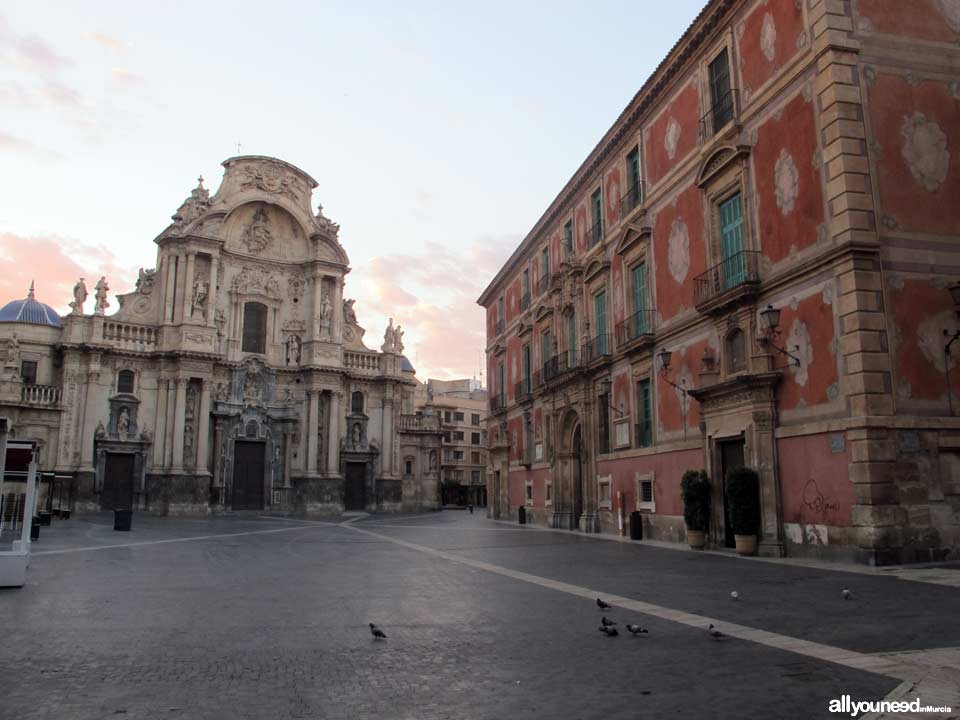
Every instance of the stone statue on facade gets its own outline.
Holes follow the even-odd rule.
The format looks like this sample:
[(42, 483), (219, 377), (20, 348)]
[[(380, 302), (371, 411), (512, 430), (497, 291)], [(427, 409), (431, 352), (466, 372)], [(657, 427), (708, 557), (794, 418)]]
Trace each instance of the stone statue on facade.
[(227, 401), (229, 396), (227, 383), (220, 382), (216, 385), (215, 396), (215, 400), (223, 402)]
[(103, 439), (106, 435), (106, 430), (104, 426), (102, 421), (99, 421), (94, 433), (96, 439)]
[(82, 276), (75, 285), (73, 291), (74, 301), (69, 304), (72, 309), (72, 314), (82, 314), (83, 310), (83, 305), (88, 295), (83, 278)]
[(124, 437), (128, 433), (130, 422), (129, 413), (126, 407), (122, 407), (118, 416), (117, 423), (117, 432), (119, 436)]
[(14, 367), (18, 365), (20, 353), (20, 343), (15, 332), (14, 331), (8, 341), (6, 356), (6, 365), (9, 367)]
[(348, 324), (357, 324), (357, 317), (353, 307), (355, 300), (353, 299), (345, 299), (343, 302), (343, 311), (344, 321)]
[(286, 365), (299, 365), (301, 358), (301, 342), (299, 336), (292, 334), (288, 336), (286, 344)]
[(330, 332), (332, 316), (332, 304), (327, 293), (322, 296), (320, 311), (320, 327), (321, 333)]
[(404, 332), (399, 324), (398, 325), (395, 332), (395, 349), (398, 354), (403, 354), (404, 348), (402, 340)]
[(205, 303), (207, 296), (209, 287), (207, 282), (200, 280), (194, 284), (193, 290), (191, 315), (195, 312), (199, 310), (202, 317), (206, 318), (205, 307)]
[(359, 423), (355, 423), (353, 427), (353, 442), (354, 446), (359, 446), (361, 442), (361, 427)]
[(145, 270), (140, 267), (138, 277), (135, 288), (136, 291), (144, 295), (149, 295), (152, 291), (156, 274), (156, 269)]
[(143, 427), (140, 433), (140, 438), (141, 442), (149, 442), (153, 439), (148, 427)]
[(393, 319), (389, 317), (389, 323), (384, 334), (384, 342), (381, 348), (382, 352), (386, 353), (390, 353), (394, 352), (396, 340), (396, 332), (393, 326)]
[(105, 279), (105, 276), (102, 276), (95, 287), (95, 298), (94, 315), (104, 315), (105, 309), (110, 306), (107, 298), (107, 294), (109, 287)]
[(215, 311), (215, 316), (214, 321), (219, 335), (223, 335), (226, 322), (225, 314), (223, 309), (218, 307)]
[(248, 404), (254, 404), (259, 403), (261, 396), (260, 374), (259, 369), (255, 365), (251, 365), (247, 370), (244, 382), (243, 391), (243, 395), (244, 401)]

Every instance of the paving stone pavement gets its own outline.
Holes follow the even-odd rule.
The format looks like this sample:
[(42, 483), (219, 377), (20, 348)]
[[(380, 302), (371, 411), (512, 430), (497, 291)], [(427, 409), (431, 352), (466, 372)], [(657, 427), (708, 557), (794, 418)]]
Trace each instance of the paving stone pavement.
[[(210, 718), (584, 718), (829, 718), (828, 701), (846, 692), (856, 699), (877, 700), (902, 687), (902, 678), (855, 668), (737, 637), (715, 643), (703, 627), (614, 607), (609, 617), (649, 627), (648, 636), (608, 638), (596, 631), (601, 614), (590, 599), (558, 588), (563, 583), (765, 631), (826, 644), (853, 654), (883, 652), (877, 660), (935, 675), (956, 662), (958, 588), (716, 557), (701, 557), (633, 544), (600, 543), (569, 534), (528, 532), (464, 513), (447, 512), (418, 517), (354, 517), (346, 524), (248, 516), (197, 520), (136, 516), (132, 533), (114, 533), (108, 515), (80, 516), (44, 529), (24, 589), (0, 591), (0, 718)], [(366, 628), (371, 620), (382, 626), (390, 639), (376, 643)], [(855, 590), (854, 602), (840, 604), (838, 583)], [(743, 599), (734, 604), (728, 596), (734, 581)], [(455, 557), (497, 568), (497, 572), (450, 559)]]

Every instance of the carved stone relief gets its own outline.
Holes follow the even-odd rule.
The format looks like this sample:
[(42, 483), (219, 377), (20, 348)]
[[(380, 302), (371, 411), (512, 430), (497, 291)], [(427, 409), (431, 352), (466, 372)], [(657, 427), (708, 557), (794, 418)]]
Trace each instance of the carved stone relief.
[(903, 138), (902, 155), (915, 179), (929, 191), (933, 192), (940, 188), (946, 177), (948, 171), (950, 156), (947, 146), (947, 137), (937, 123), (927, 119), (923, 113), (915, 112), (906, 118), (900, 132)]

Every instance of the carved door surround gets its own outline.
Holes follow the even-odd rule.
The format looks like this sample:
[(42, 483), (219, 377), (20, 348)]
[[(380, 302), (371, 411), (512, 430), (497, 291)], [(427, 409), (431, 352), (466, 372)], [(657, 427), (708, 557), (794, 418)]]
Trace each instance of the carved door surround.
[(775, 437), (777, 420), (775, 391), (782, 377), (779, 371), (763, 371), (737, 374), (725, 380), (690, 390), (690, 394), (701, 404), (701, 430), (703, 434), (706, 471), (712, 480), (713, 501), (710, 534), (712, 541), (722, 548), (724, 535), (724, 499), (722, 495), (723, 481), (718, 475), (722, 466), (720, 444), (724, 441), (742, 437), (744, 442), (744, 462), (759, 473), (761, 511), (760, 552), (765, 555), (780, 556), (784, 555), (782, 503)]

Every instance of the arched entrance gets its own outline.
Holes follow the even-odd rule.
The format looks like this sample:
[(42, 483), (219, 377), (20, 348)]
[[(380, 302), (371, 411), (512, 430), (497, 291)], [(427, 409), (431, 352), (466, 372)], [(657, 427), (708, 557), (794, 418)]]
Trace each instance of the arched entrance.
[(582, 431), (579, 417), (573, 409), (567, 411), (559, 425), (559, 446), (556, 461), (554, 465), (554, 507), (551, 523), (552, 528), (578, 529), (580, 518), (583, 513), (585, 493), (584, 488), (583, 452)]

